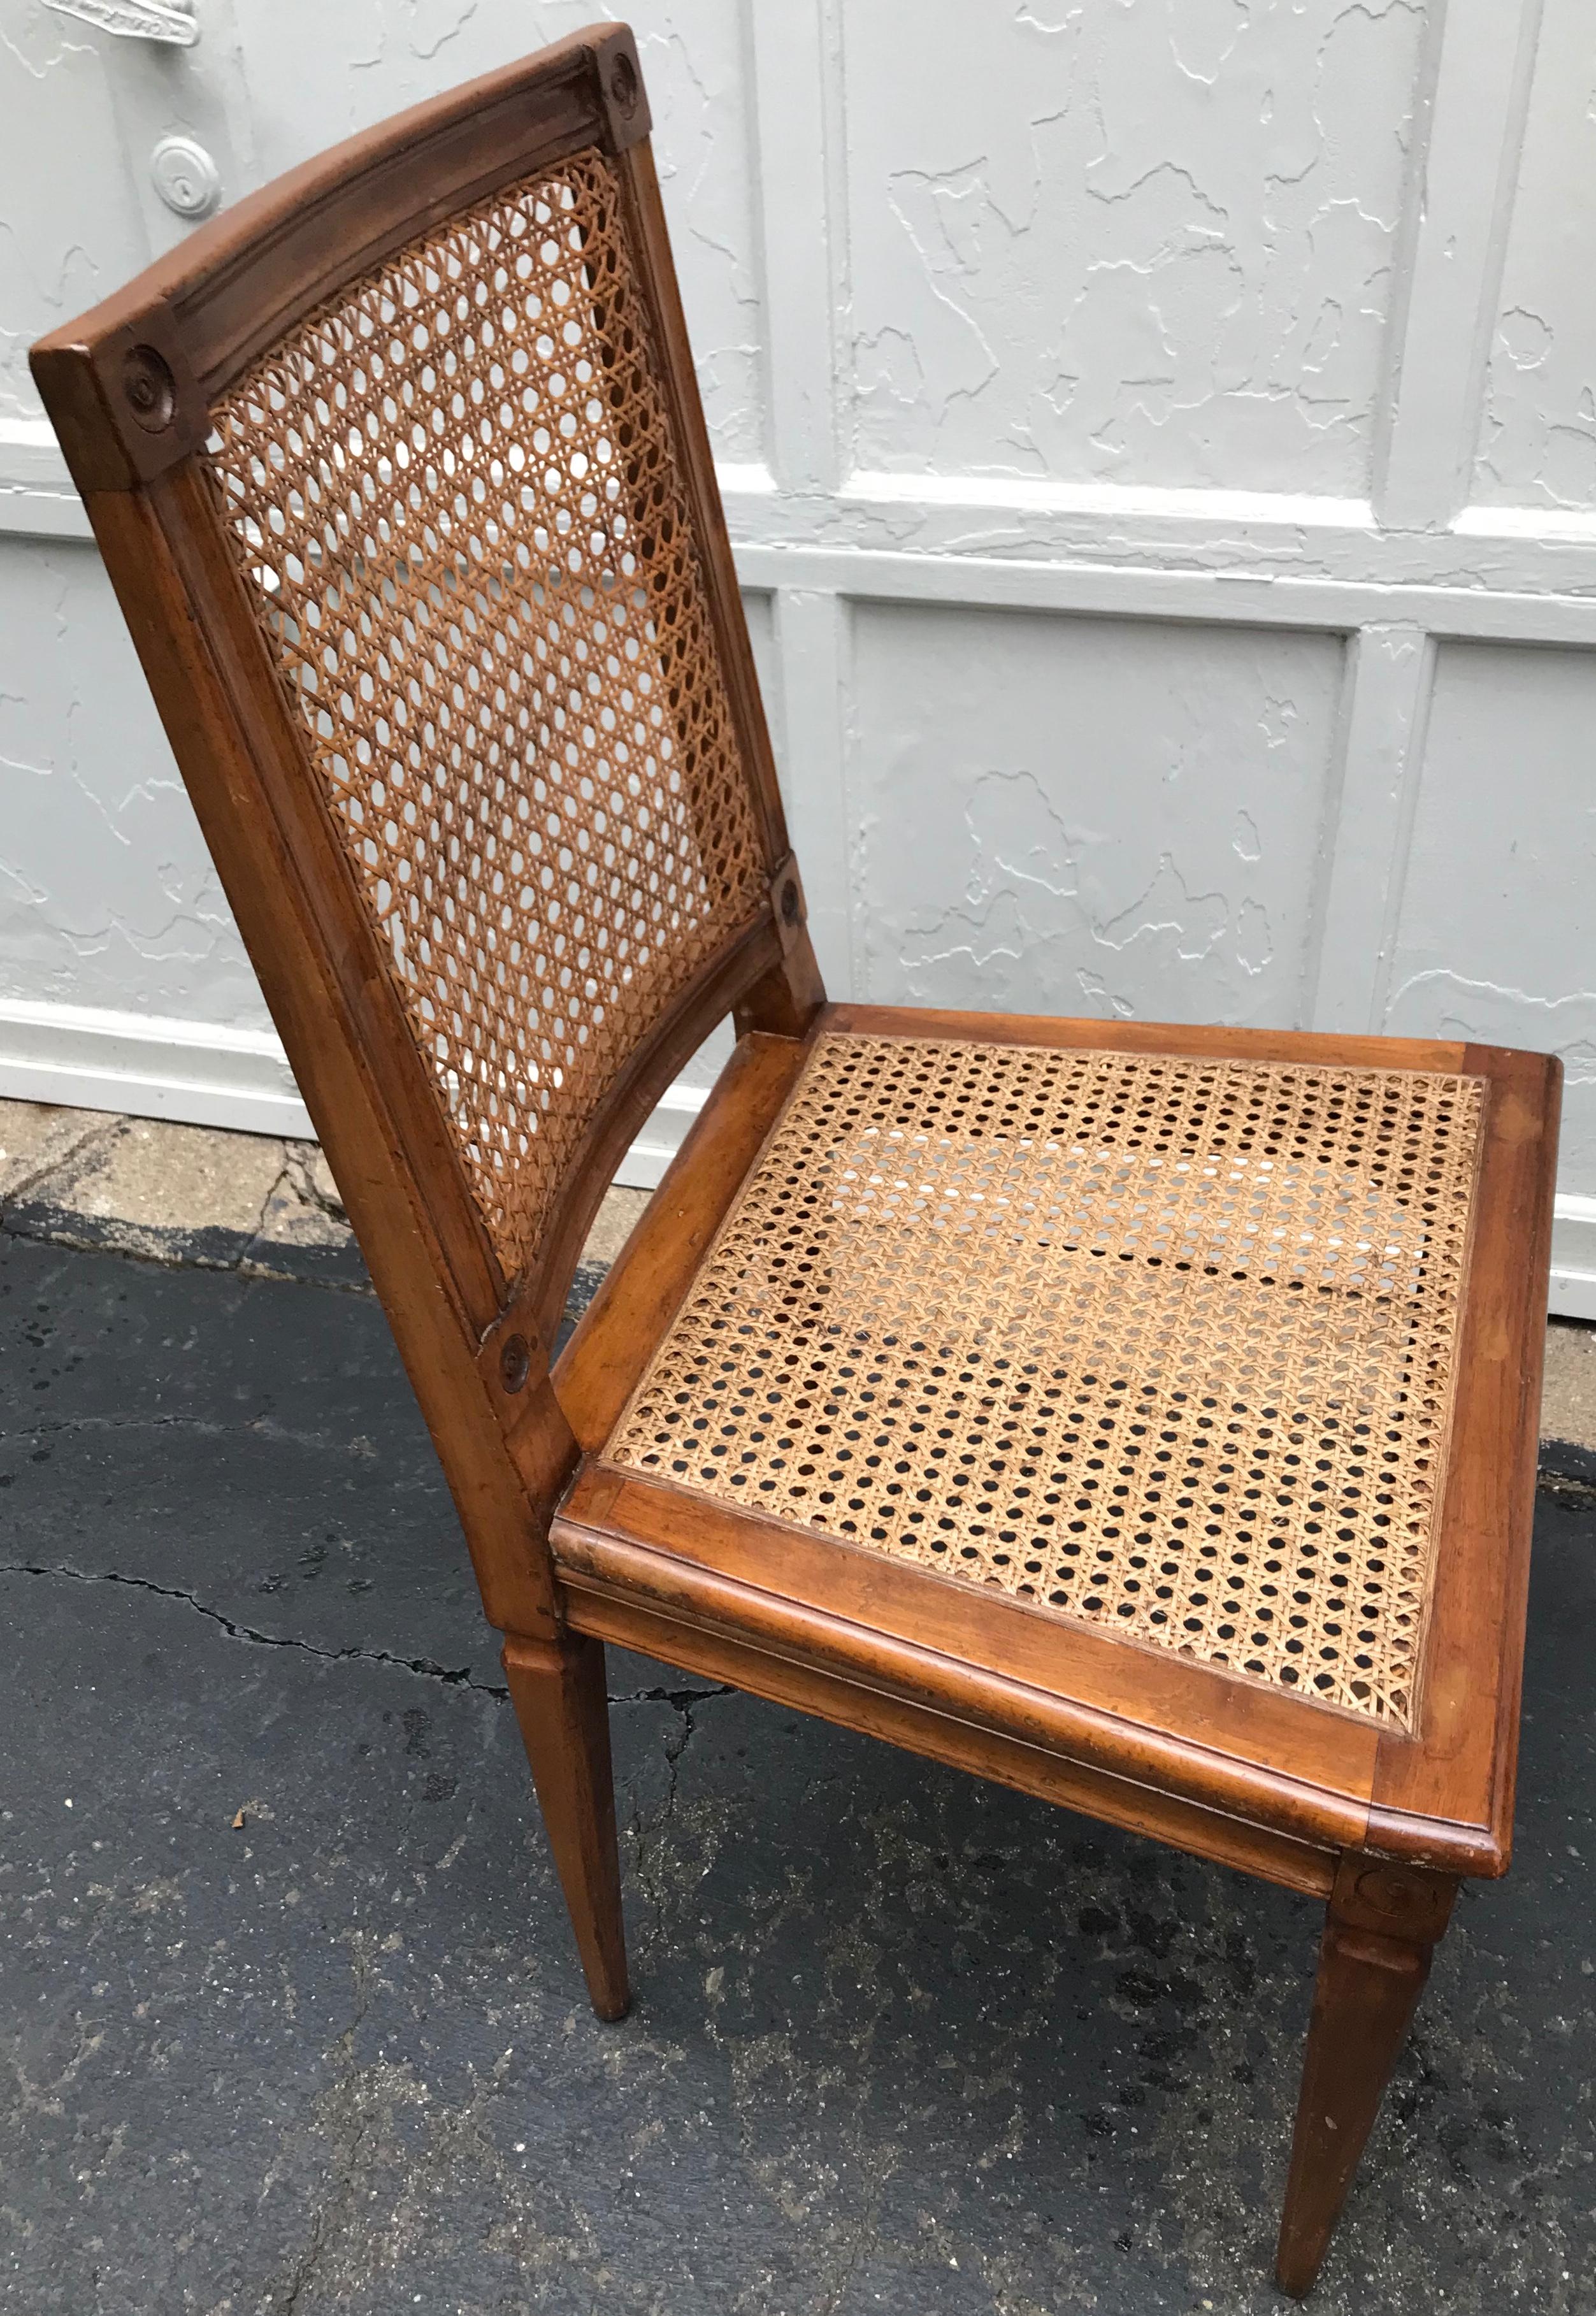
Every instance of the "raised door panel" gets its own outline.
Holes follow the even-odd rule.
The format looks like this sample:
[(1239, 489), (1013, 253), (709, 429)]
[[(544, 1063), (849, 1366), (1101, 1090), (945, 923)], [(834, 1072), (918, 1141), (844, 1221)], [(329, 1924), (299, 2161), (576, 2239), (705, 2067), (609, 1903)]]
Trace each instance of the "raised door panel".
[(855, 612), (851, 791), (860, 892), (857, 979), (871, 1002), (1293, 1027), (1299, 1020), (1318, 869), (1317, 836), (1333, 741), (1343, 650), (1336, 638), (1226, 628), (869, 605)]
[[(848, 344), (854, 458), (859, 467), (1139, 485), (1365, 496), (1387, 370), (1394, 268), (1405, 209), (1428, 11), (1405, 0), (1306, 0), (1242, 9), (1225, 0), (1083, 7), (1051, 1), (979, 19), (943, 0), (916, 18), (912, 55), (899, 11), (856, 8), (843, 14), (849, 257)], [(957, 47), (957, 72), (929, 63)]]
[(1591, 252), (1596, 242), (1596, 49), (1588, 0), (1545, 0), (1493, 326), (1486, 362), (1471, 497), (1477, 506), (1596, 512), (1596, 309), (1588, 292)]

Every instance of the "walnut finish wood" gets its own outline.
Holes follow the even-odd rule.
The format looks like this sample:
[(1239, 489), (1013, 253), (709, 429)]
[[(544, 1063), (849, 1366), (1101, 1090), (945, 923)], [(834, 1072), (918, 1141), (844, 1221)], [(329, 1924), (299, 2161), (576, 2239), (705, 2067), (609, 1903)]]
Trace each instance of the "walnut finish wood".
[(1309, 1894), (1326, 1895), (1334, 1876), (1337, 1851), (1296, 1839), (1274, 1827), (1196, 1805), (1152, 1786), (1104, 1772), (1025, 1741), (1009, 1726), (994, 1726), (891, 1688), (883, 1669), (863, 1680), (817, 1661), (813, 1654), (789, 1655), (707, 1623), (691, 1623), (659, 1609), (634, 1590), (611, 1592), (573, 1569), (566, 1584), (571, 1625), (708, 1679), (715, 1679), (1053, 1803)]
[(631, 2003), (623, 1934), (603, 1643), (596, 1638), (572, 1634), (555, 1645), (511, 1638), (503, 1651), (504, 1666), (594, 2010), (602, 2019), (622, 2018)]
[(575, 1480), (550, 1528), (559, 1569), (650, 1600), (666, 1613), (745, 1633), (755, 1643), (807, 1656), (860, 1679), (883, 1679), (939, 1708), (1005, 1726), (1028, 1741), (1329, 1847), (1364, 1841), (1379, 1733), (1372, 1725), (1160, 1651), (1135, 1647), (1013, 1601), (830, 1539), (733, 1511), (672, 1486), (640, 1480), (589, 1460)]
[(1326, 1912), (1277, 2257), (1277, 2282), (1294, 2297), (1307, 2294), (1318, 2272), (1429, 1973), (1433, 1946), (1447, 1928), (1457, 1882), (1350, 1851), (1341, 1860)]
[[(1488, 1051), (1455, 1043), (1265, 1029), (1008, 1014), (994, 1015), (925, 1008), (895, 1008), (848, 1003), (829, 1004), (816, 1028), (876, 1038), (927, 1038), (1294, 1063), (1357, 1069), (1390, 1069), (1457, 1073), (1465, 1069), (1465, 1054)], [(1529, 1056), (1539, 1064), (1547, 1057)]]
[[(260, 860), (268, 851), (317, 951), (343, 1044), (352, 1049), (386, 1113), (388, 1138), (429, 1217), (442, 1268), (468, 1325), (478, 1335), (503, 1305), (506, 1287), (394, 989), (328, 811), (309, 776), (303, 739), (221, 534), (212, 497), (196, 464), (189, 460), (138, 494), (94, 493), (86, 502), (99, 543), (225, 885), (230, 872), (241, 893), (227, 890), (257, 970), (265, 979), (275, 942), (275, 907), (260, 908)], [(235, 825), (216, 841), (206, 816), (219, 813), (218, 753), (209, 735), (191, 737), (187, 718), (201, 680), (199, 655), (214, 690), (214, 721), (234, 726), (235, 778), (226, 801)], [(124, 517), (129, 503), (147, 511), (167, 581), (157, 599), (145, 592), (145, 564), (123, 560)], [(339, 1139), (331, 1104), (317, 1105), (317, 1066), (327, 1040), (321, 1026), (295, 1017), (291, 1030), (308, 1045), (302, 1083), (319, 1136)], [(172, 637), (178, 603), (186, 610), (188, 666), (170, 672), (159, 658)], [(298, 1076), (301, 1057), (288, 1046)]]
[(1499, 1876), (1510, 1863), (1528, 1590), (1562, 1073), (1556, 1057), (1470, 1045), (1462, 1066), (1489, 1080), (1474, 1243), (1459, 1341), (1452, 1453), (1446, 1476), (1418, 1725), (1411, 1738), (1385, 1737), (1373, 1794), (1372, 1846), (1461, 1873)]
[[(649, 153), (647, 105), (626, 27), (598, 26), (354, 139), (226, 213), (114, 298), (37, 347), (33, 362), (212, 853), (350, 1213), (448, 1477), (505, 1667), (595, 2009), (617, 2018), (628, 2004), (603, 1672), (608, 1639), (1330, 1902), (1280, 2251), (1280, 2280), (1300, 2292), (1317, 2268), (1460, 1874), (1503, 1872), (1509, 1854), (1559, 1072), (1547, 1058), (1450, 1043), (825, 1005), (790, 850)], [(602, 1451), (790, 1098), (816, 1035), (823, 1031), (1468, 1074), (1489, 1089), (1432, 1590), (1412, 1735), (798, 1528), (605, 1465)], [(689, 528), (769, 894), (739, 899), (694, 975), (624, 1056), (578, 1135), (522, 1276), (506, 1277), (406, 1009), (206, 474), (211, 405), (331, 295), (501, 188), (596, 149), (613, 171), (683, 478), (676, 525)], [(728, 1011), (740, 1043), (651, 1206), (551, 1375), (548, 1352), (584, 1233), (620, 1155), (672, 1074)]]

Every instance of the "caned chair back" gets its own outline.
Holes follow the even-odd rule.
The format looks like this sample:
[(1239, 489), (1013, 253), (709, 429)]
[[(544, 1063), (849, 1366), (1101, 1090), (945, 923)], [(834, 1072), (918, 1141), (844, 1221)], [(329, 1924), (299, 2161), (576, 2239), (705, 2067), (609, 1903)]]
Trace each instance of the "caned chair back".
[[(225, 216), (111, 303), (38, 349), (34, 367), (92, 509), (110, 492), (182, 504), (179, 580), (201, 627), (277, 690), (279, 713), (252, 714), (236, 682), (225, 707), (258, 781), (256, 840), (299, 851), (358, 1061), (383, 1087), (403, 1162), (433, 1217), (457, 1288), (484, 1325), (529, 1285), (546, 1322), (559, 1302), (583, 1226), (630, 1131), (690, 1046), (771, 964), (789, 932), (771, 898), (787, 843), (645, 138), (648, 117), (629, 34), (604, 26), (360, 139)], [(234, 893), (258, 959), (275, 933)]]

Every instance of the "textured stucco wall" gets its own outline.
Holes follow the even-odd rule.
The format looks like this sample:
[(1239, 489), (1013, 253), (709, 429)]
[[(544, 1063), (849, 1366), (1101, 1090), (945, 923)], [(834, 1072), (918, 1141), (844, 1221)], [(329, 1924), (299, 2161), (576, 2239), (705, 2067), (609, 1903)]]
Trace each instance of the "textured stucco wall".
[(1396, 1034), (1467, 1038), (1561, 1050), (1565, 1065), (1563, 1177), (1572, 1183), (1596, 1182), (1596, 655), (1453, 644), (1439, 655), (1389, 1003), (1388, 1024)]
[(122, 619), (95, 553), (77, 543), (14, 539), (0, 543), (0, 778), (6, 799), (0, 826), (0, 988), (5, 994), (228, 1024), (267, 1025), (266, 1011), (144, 685)]
[(148, 259), (137, 205), (129, 197), (111, 91), (92, 32), (25, 0), (5, 0), (0, 10), (0, 414), (34, 416), (40, 406), (25, 366), (31, 339), (107, 293)]
[[(664, 196), (819, 949), (834, 987), (876, 997), (1470, 1036), (1564, 1049), (1570, 1072), (1563, 1229), (1585, 1235), (1580, 1306), (1596, 1316), (1596, 1031), (1587, 933), (1589, 709), (1596, 701), (1596, 334), (1584, 279), (1596, 222), (1596, 48), (1584, 0), (1020, 0), (980, 13), (937, 0), (913, 13), (816, 0), (637, 0)], [(182, 230), (149, 194), (147, 149), (170, 127), (203, 133), (233, 194), (382, 115), (574, 27), (591, 0), (201, 0), (203, 40), (182, 60), (114, 43), (27, 0), (0, 4), (0, 1079), (8, 1068), (6, 1008), (89, 1007), (249, 1039), (266, 1017), (31, 396), (22, 360), (29, 338), (111, 286)]]
[(1596, 244), (1596, 22), (1587, 0), (1544, 0), (1544, 11), (1487, 375), (1472, 495), (1480, 503), (1590, 509), (1596, 504), (1596, 306), (1589, 293), (1591, 254)]
[(891, 9), (859, 8), (843, 15), (848, 77), (862, 97), (848, 156), (858, 451), (861, 465), (1360, 495), (1367, 487), (1386, 352), (1387, 316), (1424, 10), (1409, 0), (1309, 0), (1258, 8), (1190, 0), (1095, 7), (1039, 0), (987, 19), (950, 70), (904, 69), (902, 19)]
[(1342, 654), (1331, 638), (987, 611), (869, 608), (857, 623), (852, 711), (862, 868), (875, 904), (860, 928), (860, 978), (875, 1001), (1236, 1022), (1290, 1020), (1300, 1013), (1315, 847), (1333, 737)]

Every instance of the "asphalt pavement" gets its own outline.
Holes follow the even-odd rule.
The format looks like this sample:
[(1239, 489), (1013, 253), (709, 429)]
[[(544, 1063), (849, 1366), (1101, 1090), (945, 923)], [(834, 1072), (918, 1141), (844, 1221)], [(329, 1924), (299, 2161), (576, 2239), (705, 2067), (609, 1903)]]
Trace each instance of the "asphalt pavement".
[[(430, 1443), (314, 1155), (285, 1155), (245, 1231), (230, 1210), (191, 1228), (176, 1192), (137, 1247), (93, 1201), (93, 1147), (63, 1156), (13, 1168), (0, 1235), (0, 2306), (32, 2316), (1047, 2316), (1282, 2309), (1268, 2276), (1317, 1934), (1314, 1904), (638, 1659), (611, 1656), (634, 2013), (607, 2027), (587, 2008), (489, 1635)], [(1313, 2306), (1326, 2316), (1596, 2311), (1596, 1929), (1592, 1917), (1596, 1459), (1582, 1439), (1547, 1447), (1537, 1535), (1515, 1870), (1465, 1893)], [(263, 1234), (272, 1197), (310, 1217)]]

